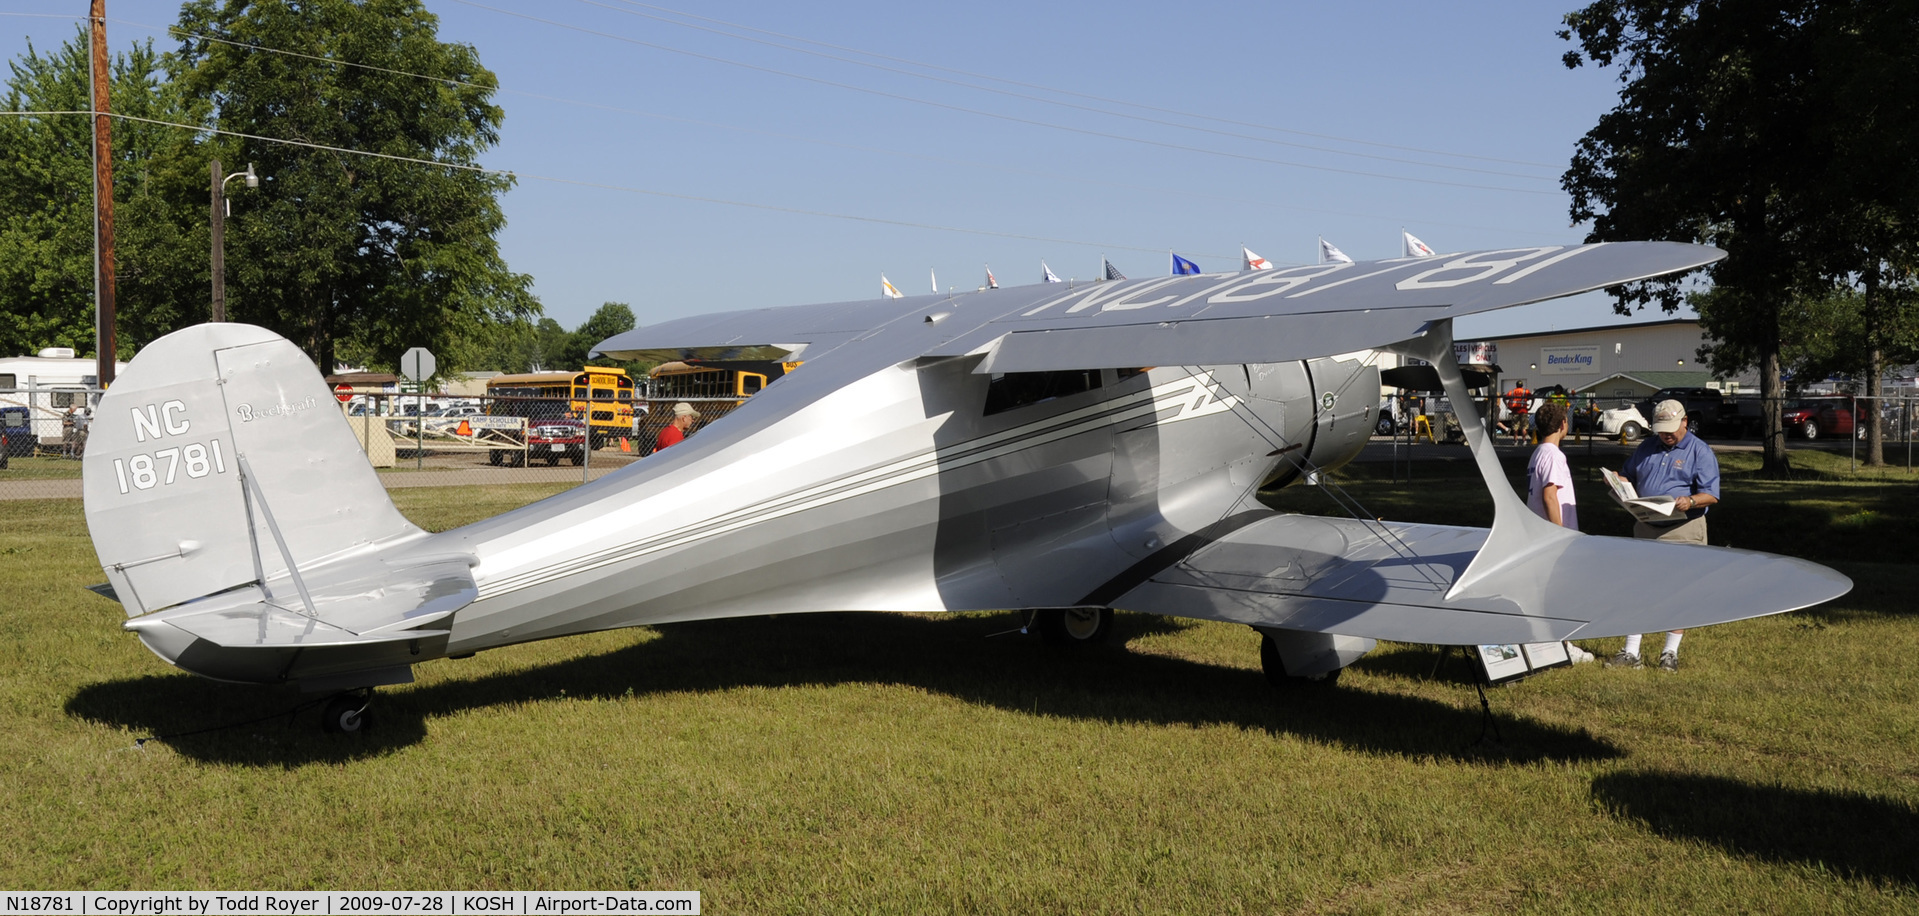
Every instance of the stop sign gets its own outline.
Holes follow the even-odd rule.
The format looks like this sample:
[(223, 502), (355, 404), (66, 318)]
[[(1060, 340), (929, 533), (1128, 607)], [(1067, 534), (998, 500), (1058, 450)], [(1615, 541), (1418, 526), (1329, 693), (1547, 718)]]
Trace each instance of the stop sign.
[(343, 383), (334, 386), (335, 395), (337, 400), (342, 403), (346, 403), (350, 401), (353, 396), (353, 391), (352, 386)]

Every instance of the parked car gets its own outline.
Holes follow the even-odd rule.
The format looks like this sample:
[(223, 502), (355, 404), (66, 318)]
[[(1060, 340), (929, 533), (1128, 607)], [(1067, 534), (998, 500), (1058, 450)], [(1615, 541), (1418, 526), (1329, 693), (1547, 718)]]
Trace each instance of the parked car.
[(31, 456), (37, 444), (37, 438), (32, 429), (29, 408), (22, 406), (0, 407), (0, 430), (4, 430), (4, 446), (0, 446), (0, 455), (11, 457), (16, 456)]
[(1826, 400), (1809, 400), (1805, 401), (1789, 401), (1783, 412), (1783, 426), (1789, 435), (1797, 435), (1810, 440), (1814, 440), (1822, 437), (1855, 435), (1858, 431), (1852, 411), (1842, 403)]
[(1636, 405), (1643, 418), (1652, 416), (1658, 403), (1667, 400), (1679, 401), (1685, 408), (1690, 432), (1701, 435), (1726, 435), (1736, 433), (1740, 425), (1736, 412), (1730, 412), (1724, 394), (1716, 389), (1701, 387), (1670, 387), (1661, 389)]
[(1375, 436), (1390, 437), (1395, 435), (1401, 424), (1399, 407), (1396, 397), (1388, 396), (1380, 401), (1376, 415)]
[(489, 462), (494, 465), (510, 464), (516, 466), (543, 458), (549, 466), (557, 465), (562, 457), (575, 466), (584, 464), (586, 445), (586, 426), (579, 421), (568, 418), (546, 417), (534, 421), (527, 430), (526, 451), (494, 449), (489, 451)]
[(1637, 406), (1627, 406), (1601, 411), (1598, 415), (1596, 426), (1599, 432), (1607, 436), (1618, 435), (1629, 441), (1637, 440), (1645, 436), (1650, 430), (1650, 424)]

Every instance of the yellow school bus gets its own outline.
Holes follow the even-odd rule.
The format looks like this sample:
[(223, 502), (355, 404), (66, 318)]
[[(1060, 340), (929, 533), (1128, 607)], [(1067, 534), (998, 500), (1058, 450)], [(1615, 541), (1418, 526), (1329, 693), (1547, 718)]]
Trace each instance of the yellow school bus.
[(634, 383), (623, 369), (609, 367), (588, 367), (576, 372), (554, 372), (499, 375), (486, 382), (489, 415), (520, 416), (535, 419), (559, 409), (568, 417), (586, 422), (593, 449), (603, 447), (607, 439), (631, 435), (633, 421)]
[(648, 373), (652, 383), (651, 400), (665, 402), (701, 399), (744, 399), (756, 393), (772, 381), (799, 366), (799, 362), (738, 361), (686, 362), (674, 361), (660, 364)]

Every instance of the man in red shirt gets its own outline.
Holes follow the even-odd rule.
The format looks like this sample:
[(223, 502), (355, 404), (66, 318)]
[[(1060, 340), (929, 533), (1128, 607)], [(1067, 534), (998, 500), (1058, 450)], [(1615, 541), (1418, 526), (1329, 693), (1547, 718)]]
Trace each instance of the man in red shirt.
[(657, 451), (678, 443), (684, 440), (694, 424), (702, 416), (687, 402), (679, 402), (673, 406), (673, 420), (661, 430), (657, 437), (654, 450)]

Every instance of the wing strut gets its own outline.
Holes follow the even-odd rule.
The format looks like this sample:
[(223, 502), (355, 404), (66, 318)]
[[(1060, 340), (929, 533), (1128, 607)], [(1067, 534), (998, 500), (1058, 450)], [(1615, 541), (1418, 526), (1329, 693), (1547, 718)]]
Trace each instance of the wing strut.
[[(248, 533), (252, 542), (254, 566), (258, 583), (264, 594), (271, 595), (261, 561), (259, 541), (250, 509), (252, 503), (256, 501), (303, 604), (306, 616), (315, 620), (319, 617), (313, 601), (264, 495), (260, 489), (245, 456), (243, 452), (237, 455), (244, 496), (248, 498)], [(261, 613), (263, 629), (267, 607), (264, 602)]]
[(1582, 536), (1578, 532), (1555, 525), (1533, 513), (1508, 482), (1498, 460), (1489, 431), (1468, 393), (1453, 347), (1451, 319), (1432, 321), (1419, 336), (1387, 348), (1402, 355), (1425, 360), (1436, 368), (1494, 503), (1494, 523), (1485, 543), (1446, 595), (1448, 600), (1499, 595), (1517, 599), (1529, 613), (1540, 613), (1543, 595), (1521, 597), (1513, 593), (1511, 576), (1497, 589), (1477, 589), (1484, 580), (1523, 566), (1545, 553), (1559, 554), (1559, 543)]

